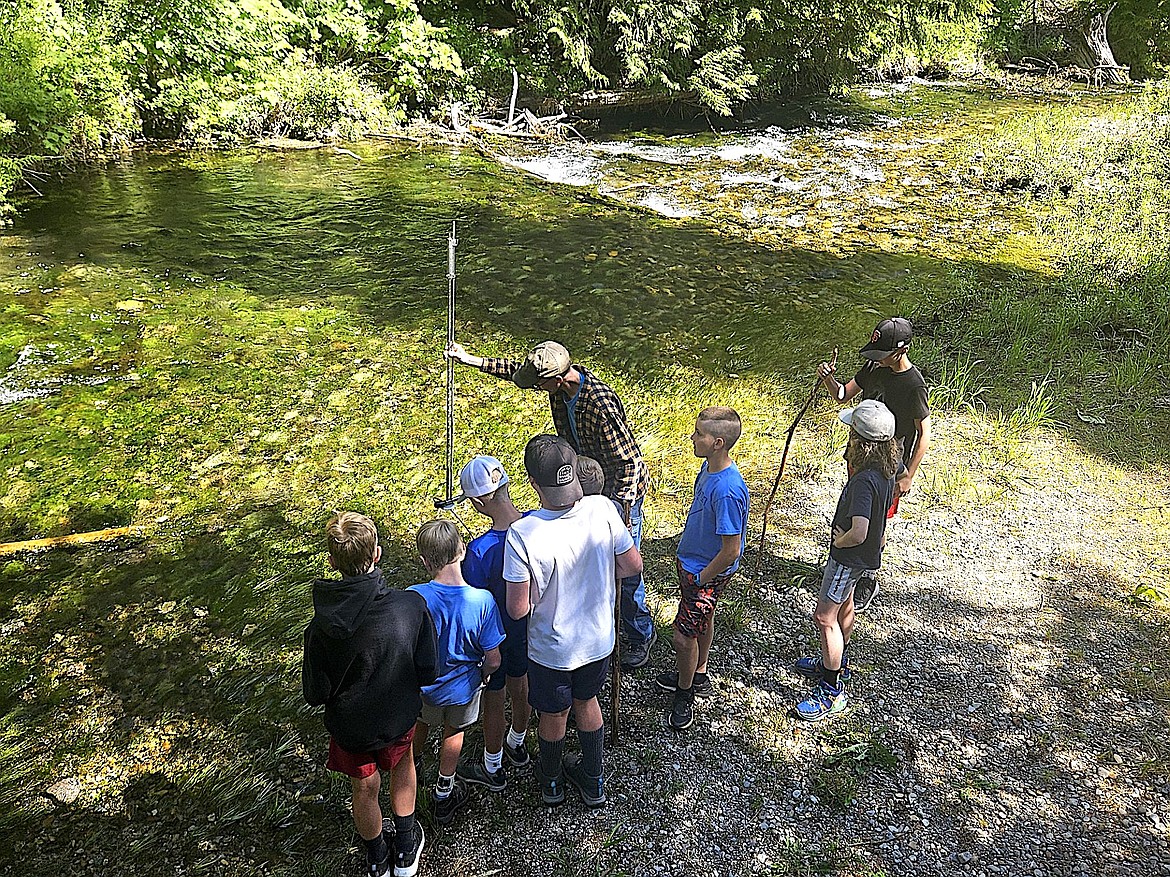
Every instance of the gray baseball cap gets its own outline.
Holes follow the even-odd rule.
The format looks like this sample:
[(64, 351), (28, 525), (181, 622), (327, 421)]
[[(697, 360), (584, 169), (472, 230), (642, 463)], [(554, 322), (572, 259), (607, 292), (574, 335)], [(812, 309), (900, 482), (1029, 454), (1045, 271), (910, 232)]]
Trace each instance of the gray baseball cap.
[(862, 439), (872, 441), (885, 441), (893, 438), (895, 431), (895, 418), (885, 404), (876, 400), (864, 400), (855, 407), (842, 411), (839, 415), (840, 421), (852, 427)]

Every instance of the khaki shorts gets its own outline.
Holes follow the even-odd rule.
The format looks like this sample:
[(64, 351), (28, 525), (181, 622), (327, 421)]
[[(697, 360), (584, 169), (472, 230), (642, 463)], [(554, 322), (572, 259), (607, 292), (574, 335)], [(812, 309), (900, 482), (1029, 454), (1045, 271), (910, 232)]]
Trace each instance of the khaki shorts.
[(478, 720), (480, 711), (481, 690), (477, 690), (471, 701), (466, 703), (440, 706), (434, 706), (428, 703), (424, 696), (419, 721), (431, 727), (438, 727), (443, 726), (461, 730), (468, 728)]

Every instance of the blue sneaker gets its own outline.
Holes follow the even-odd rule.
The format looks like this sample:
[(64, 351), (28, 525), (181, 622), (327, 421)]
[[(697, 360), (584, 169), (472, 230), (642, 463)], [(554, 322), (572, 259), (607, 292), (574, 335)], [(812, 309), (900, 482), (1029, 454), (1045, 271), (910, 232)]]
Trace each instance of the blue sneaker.
[[(799, 675), (819, 681), (824, 677), (824, 668), (820, 656), (803, 656), (793, 664), (793, 671)], [(850, 681), (852, 674), (849, 666), (848, 655), (842, 660), (842, 669), (841, 680), (845, 682)]]
[(800, 702), (795, 708), (794, 712), (797, 718), (807, 722), (816, 722), (844, 712), (848, 704), (847, 696), (843, 687), (836, 689), (832, 688), (822, 681), (817, 686), (804, 701)]

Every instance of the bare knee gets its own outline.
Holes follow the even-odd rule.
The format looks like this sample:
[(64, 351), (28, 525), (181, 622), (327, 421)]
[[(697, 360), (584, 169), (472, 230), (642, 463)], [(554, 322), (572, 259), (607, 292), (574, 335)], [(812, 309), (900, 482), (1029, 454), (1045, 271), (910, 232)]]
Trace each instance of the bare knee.
[(370, 801), (377, 801), (380, 793), (381, 779), (380, 772), (376, 769), (370, 776), (362, 778), (351, 777), (351, 783), (353, 791), (353, 798), (355, 802)]
[(839, 607), (834, 604), (827, 607), (819, 607), (814, 615), (814, 620), (820, 630), (829, 630), (839, 626)]
[(692, 649), (693, 645), (696, 641), (694, 638), (684, 635), (677, 627), (673, 630), (672, 642), (677, 654)]

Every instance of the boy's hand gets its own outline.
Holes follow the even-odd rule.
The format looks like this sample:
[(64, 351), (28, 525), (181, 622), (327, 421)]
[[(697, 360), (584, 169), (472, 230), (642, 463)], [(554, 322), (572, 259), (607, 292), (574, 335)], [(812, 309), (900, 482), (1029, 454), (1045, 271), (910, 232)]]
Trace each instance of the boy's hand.
[(821, 362), (817, 368), (817, 374), (819, 378), (823, 380), (830, 375), (835, 374), (837, 365), (826, 362)]
[(913, 476), (907, 471), (899, 475), (896, 480), (896, 489), (900, 496), (906, 496), (911, 492), (913, 481)]
[(837, 545), (838, 541), (847, 531), (838, 526), (834, 526), (832, 529), (833, 543), (835, 547), (841, 547)]

